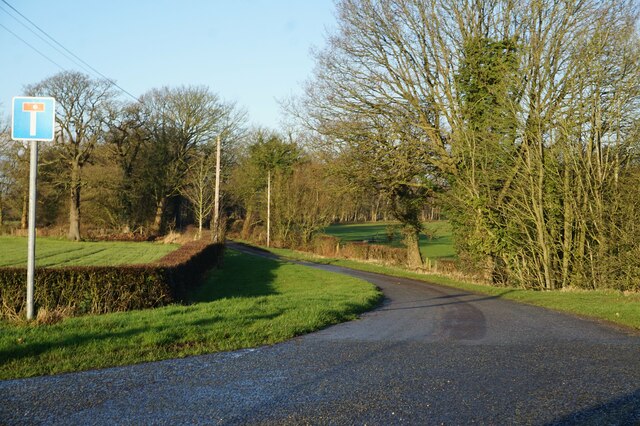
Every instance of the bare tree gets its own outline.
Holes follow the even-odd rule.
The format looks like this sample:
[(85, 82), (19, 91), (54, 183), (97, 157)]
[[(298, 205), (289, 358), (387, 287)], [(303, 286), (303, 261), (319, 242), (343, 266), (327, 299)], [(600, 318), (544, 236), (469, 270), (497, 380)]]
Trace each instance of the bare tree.
[(161, 89), (153, 89), (141, 98), (148, 118), (146, 126), (151, 138), (147, 169), (149, 173), (148, 180), (151, 184), (156, 202), (156, 213), (153, 225), (154, 232), (160, 232), (163, 227), (168, 198), (178, 196), (180, 187), (187, 172), (189, 160), (196, 147), (213, 139), (217, 131), (217, 126), (223, 114), (220, 98), (205, 87), (190, 87), (170, 88), (166, 87)]
[(51, 96), (57, 100), (56, 123), (58, 127), (55, 144), (61, 157), (68, 167), (69, 213), (69, 227), (68, 238), (72, 240), (80, 240), (82, 170), (89, 161), (96, 146), (103, 138), (105, 131), (105, 121), (108, 106), (114, 100), (114, 93), (111, 88), (113, 84), (104, 80), (95, 80), (84, 74), (77, 72), (64, 71), (35, 84), (26, 87), (26, 92), (33, 96)]
[(9, 134), (9, 127), (0, 121), (0, 227), (3, 226), (8, 208), (8, 201), (11, 189), (15, 182), (15, 177), (13, 171), (15, 169), (16, 157), (14, 154), (15, 150), (12, 145)]
[(306, 246), (311, 242), (313, 236), (328, 226), (335, 211), (334, 195), (328, 182), (329, 178), (326, 165), (308, 160), (295, 165), (289, 174), (275, 173), (273, 194), (274, 212), (274, 234), (277, 241), (289, 247)]
[(116, 164), (120, 172), (118, 189), (118, 210), (115, 214), (122, 229), (126, 233), (134, 229), (140, 220), (140, 214), (136, 212), (136, 206), (143, 197), (140, 179), (141, 158), (144, 154), (144, 149), (149, 143), (150, 137), (144, 126), (147, 121), (142, 104), (137, 102), (126, 104), (114, 104), (109, 115), (109, 131), (106, 138), (106, 145), (112, 161)]
[(237, 162), (237, 157), (238, 149), (247, 134), (246, 127), (247, 114), (245, 110), (239, 108), (233, 103), (226, 103), (226, 111), (221, 120), (219, 133), (216, 138), (216, 143), (214, 186), (213, 190), (214, 196), (212, 210), (212, 219), (210, 222), (210, 227), (212, 235), (212, 241), (217, 242), (224, 242), (226, 233), (227, 223), (227, 218), (223, 216), (224, 202), (227, 198), (222, 191), (223, 183), (229, 180), (231, 173), (231, 166)]
[(180, 192), (191, 203), (198, 227), (198, 231), (197, 238), (200, 239), (202, 235), (203, 225), (211, 213), (214, 206), (213, 199), (214, 192), (213, 183), (213, 172), (215, 159), (215, 155), (207, 150), (200, 150), (198, 153), (194, 154), (187, 171), (183, 185), (181, 187)]

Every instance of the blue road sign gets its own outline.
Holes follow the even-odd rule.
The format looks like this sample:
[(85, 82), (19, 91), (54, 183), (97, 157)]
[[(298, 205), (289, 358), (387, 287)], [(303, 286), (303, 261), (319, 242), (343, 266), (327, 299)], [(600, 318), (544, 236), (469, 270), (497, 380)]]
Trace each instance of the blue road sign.
[(55, 99), (50, 97), (14, 97), (12, 101), (12, 131), (11, 135), (13, 140), (53, 141), (55, 133)]

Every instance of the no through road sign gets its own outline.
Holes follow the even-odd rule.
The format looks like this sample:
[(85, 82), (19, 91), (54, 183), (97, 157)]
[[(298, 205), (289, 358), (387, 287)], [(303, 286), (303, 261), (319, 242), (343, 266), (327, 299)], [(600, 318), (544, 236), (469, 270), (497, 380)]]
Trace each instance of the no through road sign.
[(55, 99), (48, 97), (14, 97), (12, 101), (12, 140), (19, 140), (53, 141), (55, 132)]
[(50, 97), (13, 97), (12, 102), (12, 127), (11, 136), (13, 140), (25, 140), (30, 141), (30, 168), (29, 179), (28, 244), (26, 316), (28, 320), (33, 319), (34, 315), (35, 252), (36, 236), (35, 228), (36, 216), (36, 194), (38, 151), (38, 141), (53, 141), (55, 134), (55, 100)]

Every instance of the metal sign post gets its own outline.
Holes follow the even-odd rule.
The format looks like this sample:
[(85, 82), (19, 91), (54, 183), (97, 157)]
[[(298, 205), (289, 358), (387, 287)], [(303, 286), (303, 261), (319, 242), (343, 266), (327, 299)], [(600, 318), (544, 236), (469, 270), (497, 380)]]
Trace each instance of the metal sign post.
[(28, 252), (27, 275), (27, 320), (34, 318), (34, 289), (35, 267), (35, 254), (36, 232), (35, 228), (36, 210), (36, 204), (37, 172), (38, 150), (38, 142), (33, 139), (30, 143), (30, 166), (29, 183), (28, 230)]
[(37, 183), (38, 141), (53, 141), (55, 132), (55, 99), (47, 97), (14, 97), (12, 101), (12, 130), (11, 135), (13, 140), (30, 141), (29, 207), (28, 218), (28, 252), (27, 275), (27, 319), (31, 320), (34, 316), (34, 290), (36, 231), (35, 227), (36, 219), (36, 193)]

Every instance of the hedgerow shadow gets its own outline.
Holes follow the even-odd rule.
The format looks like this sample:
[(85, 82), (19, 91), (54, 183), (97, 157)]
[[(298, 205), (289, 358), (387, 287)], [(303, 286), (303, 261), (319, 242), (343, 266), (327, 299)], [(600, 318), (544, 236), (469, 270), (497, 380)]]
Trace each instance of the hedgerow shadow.
[[(27, 337), (25, 342), (19, 343), (18, 342), (7, 350), (0, 350), (0, 366), (15, 359), (20, 359), (30, 357), (36, 357), (45, 353), (56, 350), (57, 351), (80, 346), (90, 343), (95, 344), (102, 340), (129, 340), (141, 335), (148, 335), (153, 334), (160, 335), (168, 329), (162, 325), (157, 326), (152, 326), (138, 327), (115, 331), (107, 330), (89, 331), (74, 333), (61, 339), (52, 338), (33, 342), (28, 341), (29, 337)], [(209, 318), (193, 320), (182, 324), (185, 329), (191, 326), (197, 326), (201, 327), (213, 324), (223, 319), (221, 316), (213, 316)]]
[(209, 302), (223, 298), (254, 297), (273, 295), (278, 294), (274, 286), (275, 277), (275, 270), (279, 268), (282, 263), (277, 260), (243, 254), (233, 250), (226, 250), (224, 259), (224, 263), (221, 268), (213, 270), (205, 279), (202, 285), (190, 295), (189, 301), (193, 303)]

